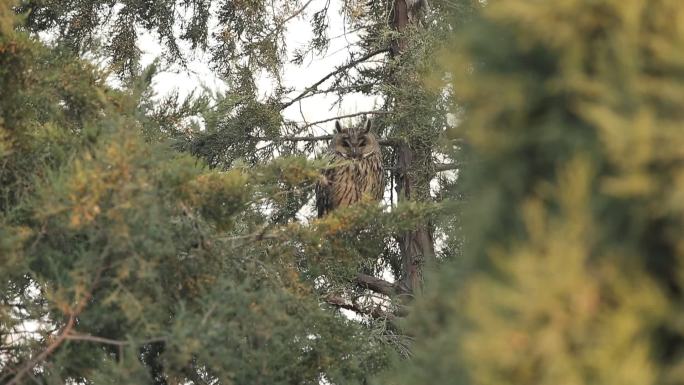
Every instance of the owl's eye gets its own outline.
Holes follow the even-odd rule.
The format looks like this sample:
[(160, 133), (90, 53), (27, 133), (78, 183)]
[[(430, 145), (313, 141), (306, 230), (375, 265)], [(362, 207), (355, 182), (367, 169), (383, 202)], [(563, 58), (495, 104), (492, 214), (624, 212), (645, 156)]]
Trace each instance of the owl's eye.
[(365, 138), (361, 138), (363, 139), (360, 139), (359, 144), (359, 146), (365, 146), (367, 143)]
[(348, 140), (344, 140), (342, 144), (344, 148), (345, 147), (351, 147), (351, 145), (349, 141)]

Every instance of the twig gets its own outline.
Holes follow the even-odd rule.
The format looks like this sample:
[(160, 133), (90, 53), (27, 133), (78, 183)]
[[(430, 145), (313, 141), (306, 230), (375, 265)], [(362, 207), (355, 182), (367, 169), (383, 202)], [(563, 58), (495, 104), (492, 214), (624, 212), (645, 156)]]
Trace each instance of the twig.
[(463, 163), (458, 162), (460, 163), (454, 163), (448, 164), (450, 163), (439, 164), (435, 164), (434, 167), (435, 172), (440, 172), (460, 169), (463, 165)]
[[(283, 141), (304, 142), (325, 141), (333, 139), (333, 135), (322, 135), (320, 136), (283, 136), (275, 138), (259, 137), (250, 137), (253, 139), (263, 141)], [(379, 140), (379, 145), (384, 146), (397, 147), (402, 143), (401, 140), (394, 138), (389, 138), (385, 139)]]
[(321, 120), (308, 123), (300, 127), (300, 129), (304, 129), (318, 124), (329, 122), (335, 120), (353, 117), (364, 115), (385, 115), (393, 113), (389, 111), (377, 110), (373, 110), (371, 111), (367, 111), (354, 113), (332, 117)]
[(302, 101), (301, 98), (298, 102), (299, 109), (300, 115), (302, 118), (305, 124), (305, 127), (309, 127), (310, 125), (305, 116), (302, 105)]
[(396, 316), (394, 314), (386, 312), (380, 309), (380, 306), (371, 306), (363, 307), (358, 304), (354, 303), (343, 298), (339, 296), (333, 295), (329, 295), (324, 298), (325, 302), (331, 305), (348, 310), (353, 311), (357, 313), (369, 316), (375, 319), (380, 319), (393, 320)]
[(153, 338), (135, 342), (126, 341), (120, 340), (116, 340), (87, 334), (75, 333), (69, 333), (64, 338), (68, 340), (85, 341), (102, 343), (107, 345), (122, 346), (137, 344), (145, 344), (157, 342), (162, 342), (166, 341), (166, 338), (162, 337)]
[(49, 344), (45, 350), (44, 350), (34, 358), (28, 362), (21, 368), (17, 371), (15, 376), (8, 382), (8, 385), (15, 385), (19, 383), (23, 377), (39, 363), (45, 359), (65, 341), (69, 332), (72, 330), (75, 324), (75, 314), (71, 314), (66, 324), (58, 336)]
[(282, 103), (280, 107), (281, 110), (286, 108), (293, 104), (305, 96), (310, 92), (317, 89), (318, 85), (319, 86), (332, 77), (338, 74), (367, 60), (372, 57), (382, 53), (388, 52), (390, 50), (387, 48), (383, 48), (378, 50), (370, 52), (355, 60), (353, 60), (346, 64), (338, 68), (325, 76), (311, 86), (307, 88), (301, 93), (290, 101)]
[(306, 98), (309, 98), (318, 95), (332, 93), (355, 93), (353, 92), (362, 93), (362, 88), (373, 86), (378, 84), (376, 83), (366, 83), (364, 84), (348, 86), (335, 86), (325, 89), (318, 90), (309, 92), (309, 94), (304, 97), (300, 99), (300, 101)]
[[(75, 308), (68, 312), (69, 317), (66, 324), (61, 330), (58, 336), (40, 353), (17, 370), (15, 376), (6, 385), (18, 385), (22, 378), (26, 375), (39, 363), (43, 361), (59, 347), (64, 341), (68, 339), (70, 333), (74, 327), (76, 319), (83, 310), (92, 296), (93, 292), (98, 285), (102, 274), (106, 267), (104, 263), (97, 271), (95, 276), (91, 284), (90, 290), (80, 299)], [(105, 247), (99, 258), (104, 259), (109, 251), (109, 247)]]
[(332, 139), (333, 135), (322, 135), (320, 136), (283, 136), (275, 138), (259, 137), (252, 137), (252, 139), (263, 141), (292, 141), (296, 142), (301, 141), (306, 142), (319, 141), (328, 140)]
[[(275, 141), (273, 142), (281, 141), (304, 142), (326, 141), (332, 139), (334, 135), (328, 134), (329, 135), (309, 136), (282, 136), (274, 138), (271, 138), (259, 136), (251, 136), (248, 138), (260, 141)], [(323, 120), (310, 123), (300, 128), (306, 128), (316, 124), (318, 124), (342, 118), (351, 117), (367, 114), (387, 114), (391, 112), (379, 111), (368, 111), (364, 112), (339, 116)], [(403, 142), (401, 139), (395, 138), (388, 138), (382, 139), (377, 142), (382, 146), (398, 147)]]
[(280, 26), (282, 26), (303, 12), (310, 4), (313, 0), (310, 0), (306, 3), (300, 8), (288, 17), (281, 22), (280, 21)]
[(262, 40), (266, 40), (276, 33), (280, 33), (288, 22), (293, 19), (299, 15), (310, 5), (313, 0), (310, 0), (300, 8), (287, 17), (281, 21), (270, 31), (261, 38)]

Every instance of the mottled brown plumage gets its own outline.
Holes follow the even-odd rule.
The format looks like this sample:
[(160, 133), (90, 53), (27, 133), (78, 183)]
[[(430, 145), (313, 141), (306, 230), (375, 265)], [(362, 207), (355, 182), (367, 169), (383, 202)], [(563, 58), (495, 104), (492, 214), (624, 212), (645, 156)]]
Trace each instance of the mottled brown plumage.
[(342, 128), (339, 121), (335, 122), (336, 133), (332, 139), (328, 151), (331, 167), (324, 170), (322, 179), (317, 185), (316, 189), (318, 216), (320, 217), (339, 207), (345, 207), (363, 200), (378, 201), (382, 198), (384, 189), (382, 158), (379, 144), (376, 135), (370, 131), (371, 123), (367, 118), (362, 127)]

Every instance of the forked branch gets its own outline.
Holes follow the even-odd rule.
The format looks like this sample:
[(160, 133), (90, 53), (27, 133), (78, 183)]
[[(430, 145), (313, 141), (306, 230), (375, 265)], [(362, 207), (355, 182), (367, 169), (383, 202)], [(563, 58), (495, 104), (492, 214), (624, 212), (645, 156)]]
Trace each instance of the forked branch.
[[(16, 385), (20, 383), (23, 378), (37, 365), (43, 361), (49, 356), (67, 340), (76, 324), (77, 317), (84, 311), (88, 302), (92, 298), (92, 294), (99, 284), (102, 274), (106, 268), (106, 264), (103, 264), (97, 271), (90, 285), (90, 290), (82, 296), (74, 307), (68, 311), (68, 320), (62, 328), (57, 336), (49, 343), (47, 347), (33, 358), (27, 362), (20, 368), (15, 371), (15, 376), (6, 384), (11, 385)], [(104, 260), (109, 252), (109, 247), (105, 247), (102, 252), (100, 258)]]

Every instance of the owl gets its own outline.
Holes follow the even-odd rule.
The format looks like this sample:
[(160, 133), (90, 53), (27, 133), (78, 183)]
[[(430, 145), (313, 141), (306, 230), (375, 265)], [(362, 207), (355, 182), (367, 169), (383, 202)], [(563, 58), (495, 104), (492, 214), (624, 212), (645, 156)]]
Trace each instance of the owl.
[(338, 207), (346, 207), (362, 200), (379, 201), (382, 197), (384, 189), (384, 177), (381, 152), (377, 136), (371, 132), (371, 121), (367, 118), (362, 126), (343, 128), (339, 121), (335, 122), (335, 133), (330, 143), (327, 155), (330, 159), (330, 167), (323, 171), (323, 176), (316, 186), (316, 202), (319, 218)]

